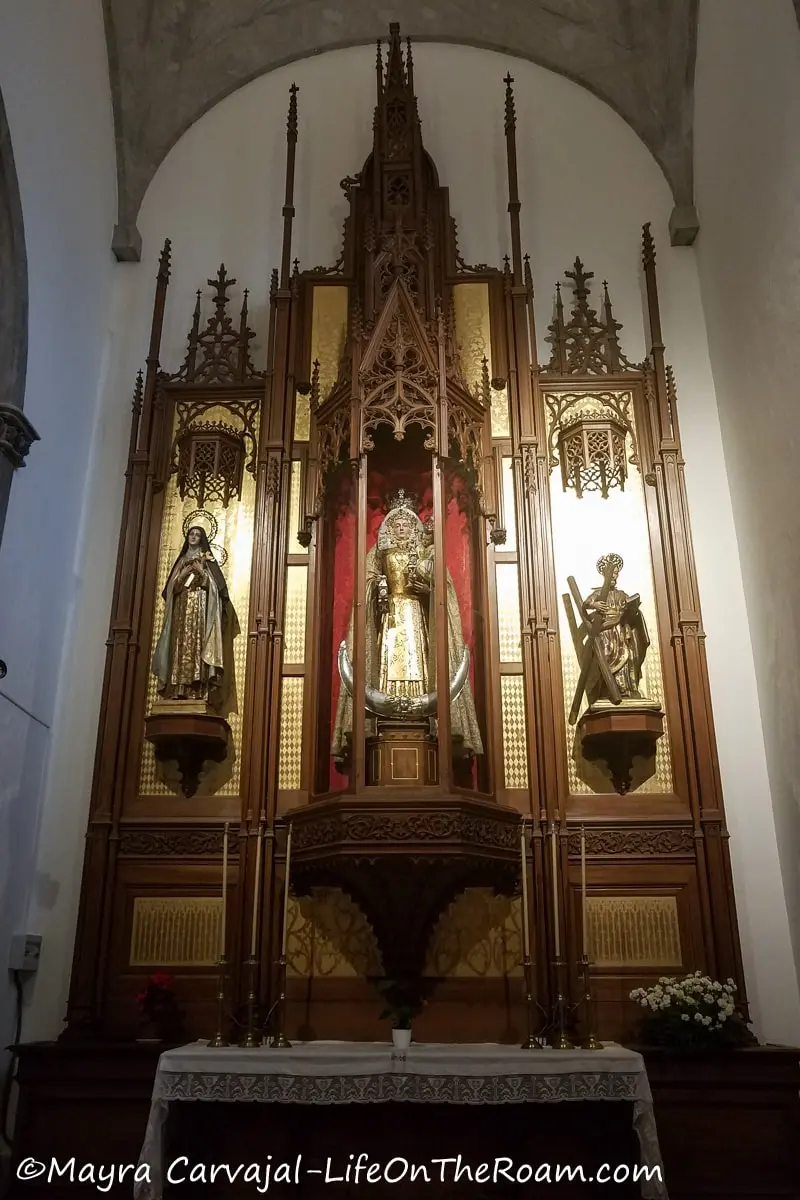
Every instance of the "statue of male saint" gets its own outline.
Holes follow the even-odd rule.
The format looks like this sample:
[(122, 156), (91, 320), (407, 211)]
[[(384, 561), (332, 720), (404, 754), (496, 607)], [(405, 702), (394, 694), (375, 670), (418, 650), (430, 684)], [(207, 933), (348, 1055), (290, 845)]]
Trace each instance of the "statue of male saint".
[[(602, 616), (596, 635), (596, 650), (602, 654), (609, 672), (615, 684), (620, 699), (640, 700), (644, 698), (640, 691), (644, 660), (650, 641), (640, 603), (639, 595), (630, 595), (616, 586), (624, 562), (618, 554), (612, 553), (599, 558), (596, 568), (605, 581), (601, 587), (593, 589), (582, 605), (582, 614), (589, 628)], [(611, 693), (605, 673), (595, 663), (586, 681), (586, 692), (590, 705), (600, 700), (618, 700)]]

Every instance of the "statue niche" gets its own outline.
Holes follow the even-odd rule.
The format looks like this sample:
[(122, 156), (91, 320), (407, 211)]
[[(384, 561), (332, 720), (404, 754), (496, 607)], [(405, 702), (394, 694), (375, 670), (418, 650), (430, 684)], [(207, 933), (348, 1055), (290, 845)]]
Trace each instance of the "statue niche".
[[(367, 713), (367, 765), (369, 782), (391, 785), (437, 783), (436, 724), (438, 697), (436, 686), (436, 625), (434, 611), (434, 539), (432, 518), (423, 522), (415, 508), (415, 499), (402, 488), (390, 500), (375, 543), (366, 555), (365, 706)], [(469, 677), (470, 653), (464, 639), (458, 599), (452, 575), (448, 569), (446, 603), (451, 737), (457, 758), (484, 753)], [(337, 655), (341, 683), (331, 748), (332, 758), (345, 765), (350, 756), (353, 721), (353, 614)]]
[(162, 595), (165, 607), (162, 626), (150, 668), (157, 680), (159, 698), (146, 720), (146, 732), (160, 763), (177, 762), (183, 793), (190, 797), (197, 789), (203, 764), (225, 760), (231, 731), (225, 717), (235, 703), (233, 640), (240, 630), (222, 571), (213, 552), (206, 529), (197, 522), (186, 527), (184, 543), (171, 568)]
[[(610, 553), (601, 557), (596, 564), (603, 582), (583, 600), (573, 577), (568, 580), (575, 611), (568, 596), (563, 597), (581, 670), (569, 718), (570, 725), (578, 724), (582, 753), (588, 761), (600, 761), (607, 765), (617, 792), (624, 794), (631, 789), (634, 758), (650, 758), (655, 752), (655, 744), (663, 732), (663, 715), (658, 704), (643, 696), (640, 689), (644, 662), (650, 642), (638, 595), (630, 595), (616, 586), (623, 563), (620, 554)], [(579, 717), (584, 694), (589, 702), (587, 710)]]

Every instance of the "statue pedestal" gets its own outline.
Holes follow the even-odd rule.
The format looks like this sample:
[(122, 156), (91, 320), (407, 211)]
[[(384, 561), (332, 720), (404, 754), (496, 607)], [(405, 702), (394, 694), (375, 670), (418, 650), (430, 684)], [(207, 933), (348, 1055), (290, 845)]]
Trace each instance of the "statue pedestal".
[(185, 796), (192, 797), (198, 788), (200, 773), (205, 762), (222, 762), (226, 756), (230, 734), (229, 723), (201, 701), (162, 701), (155, 704), (150, 714), (145, 720), (145, 735), (153, 745), (156, 758), (160, 763), (176, 762), (181, 776), (181, 790)]
[(430, 734), (428, 721), (414, 722), (378, 719), (377, 734), (366, 739), (366, 778), (368, 784), (394, 788), (405, 787), (435, 786), (438, 782), (438, 740)]
[(663, 713), (656, 702), (642, 700), (624, 700), (616, 706), (609, 701), (597, 701), (584, 713), (578, 724), (583, 756), (590, 761), (602, 761), (607, 765), (618, 793), (624, 795), (631, 789), (633, 758), (648, 758), (654, 754), (657, 741), (663, 734)]

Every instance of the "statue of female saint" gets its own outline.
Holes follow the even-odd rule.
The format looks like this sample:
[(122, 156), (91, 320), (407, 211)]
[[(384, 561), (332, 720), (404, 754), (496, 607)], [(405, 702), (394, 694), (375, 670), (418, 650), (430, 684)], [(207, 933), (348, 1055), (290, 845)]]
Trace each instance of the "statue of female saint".
[(205, 530), (198, 525), (188, 528), (183, 546), (172, 567), (162, 594), (165, 604), (164, 621), (152, 660), (152, 672), (157, 677), (159, 694), (165, 699), (204, 702), (218, 713), (231, 694), (231, 660), (230, 643), (238, 630), (235, 614), (221, 570), (211, 550)]
[[(618, 554), (610, 554), (599, 558), (597, 568), (604, 580), (603, 586), (593, 589), (583, 604), (583, 614), (589, 626), (601, 615), (602, 619), (597, 637), (598, 650), (602, 653), (621, 699), (643, 700), (640, 690), (644, 659), (650, 642), (638, 595), (630, 595), (615, 586), (624, 561)], [(610, 698), (608, 685), (601, 671), (595, 669), (587, 682), (587, 695), (590, 702)]]
[[(424, 524), (415, 511), (412, 500), (402, 489), (394, 499), (379, 529), (376, 545), (366, 555), (365, 673), (367, 684), (392, 702), (401, 715), (406, 701), (408, 709), (435, 690), (435, 624), (433, 619), (434, 555), (431, 521)], [(448, 654), (452, 679), (462, 670), (464, 680), (451, 704), (451, 732), (459, 753), (470, 755), (483, 754), (474, 701), (463, 665), (467, 658), (455, 585), (447, 572)], [(349, 738), (353, 723), (352, 698), (343, 674), (336, 714), (331, 752), (334, 759), (341, 762), (349, 756)], [(352, 653), (353, 619), (351, 615), (346, 641), (347, 655)], [(368, 737), (376, 732), (375, 717), (368, 711), (366, 729)]]

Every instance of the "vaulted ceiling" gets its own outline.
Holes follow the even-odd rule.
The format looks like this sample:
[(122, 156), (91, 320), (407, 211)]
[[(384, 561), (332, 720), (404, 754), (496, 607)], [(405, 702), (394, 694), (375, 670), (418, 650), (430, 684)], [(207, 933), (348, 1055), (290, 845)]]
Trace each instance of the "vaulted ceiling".
[(530, 60), (571, 78), (611, 105), (634, 129), (662, 167), (680, 212), (692, 211), (692, 100), (698, 0), (390, 0), (385, 7), (368, 0), (104, 0), (118, 147), (119, 221), (114, 244), (118, 257), (136, 257), (136, 218), (145, 190), (164, 157), (183, 132), (214, 104), (248, 81), (273, 68), (321, 51), (372, 42), (386, 35), (389, 20), (400, 21), (403, 33), (418, 41), (446, 41), (480, 46)]

